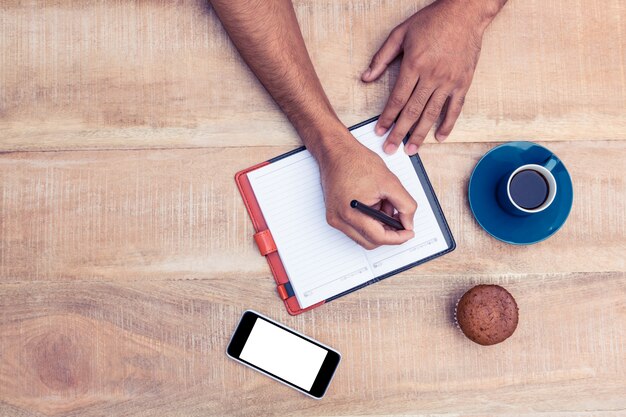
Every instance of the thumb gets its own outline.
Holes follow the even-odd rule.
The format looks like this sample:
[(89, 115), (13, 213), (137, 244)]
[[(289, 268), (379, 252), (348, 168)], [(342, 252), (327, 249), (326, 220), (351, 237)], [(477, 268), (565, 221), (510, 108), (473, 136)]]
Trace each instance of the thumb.
[(402, 43), (404, 36), (404, 32), (400, 27), (396, 27), (390, 34), (381, 47), (373, 57), (369, 66), (362, 75), (362, 81), (367, 82), (371, 82), (376, 80), (382, 75), (390, 63), (400, 54), (402, 47)]

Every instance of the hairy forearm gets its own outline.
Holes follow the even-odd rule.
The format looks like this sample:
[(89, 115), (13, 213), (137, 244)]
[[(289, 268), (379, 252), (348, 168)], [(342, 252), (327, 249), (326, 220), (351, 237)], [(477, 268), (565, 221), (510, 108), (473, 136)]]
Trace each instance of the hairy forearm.
[(309, 57), (295, 14), (291, 0), (211, 0), (212, 4), (221, 21), (243, 58), (289, 119), (313, 154), (321, 152), (322, 141), (331, 136), (323, 133), (342, 127), (325, 94)]

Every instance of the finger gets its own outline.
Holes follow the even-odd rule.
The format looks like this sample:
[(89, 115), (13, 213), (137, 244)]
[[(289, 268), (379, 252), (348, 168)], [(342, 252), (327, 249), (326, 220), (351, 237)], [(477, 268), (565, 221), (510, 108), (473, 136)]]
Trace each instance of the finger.
[(402, 47), (402, 43), (404, 36), (404, 32), (399, 28), (395, 28), (389, 35), (381, 47), (373, 57), (367, 70), (362, 75), (362, 81), (367, 82), (372, 82), (379, 78), (384, 72), (390, 63), (400, 54)]
[(435, 130), (438, 131), (438, 128), (443, 122), (448, 110), (451, 97), (449, 94), (442, 108), (441, 113), (435, 124), (436, 128)]
[(435, 135), (436, 139), (440, 142), (443, 142), (450, 134), (461, 112), (465, 98), (465, 91), (455, 93), (449, 98), (446, 112), (442, 124), (438, 128)]
[(437, 90), (431, 97), (423, 111), (421, 116), (407, 143), (406, 152), (410, 155), (415, 154), (433, 125), (437, 120), (448, 97), (448, 93), (440, 90)]
[(389, 216), (393, 218), (395, 210), (394, 208), (390, 201), (386, 200), (382, 200), (380, 210)]
[[(411, 96), (411, 94), (419, 78), (419, 74), (408, 65), (403, 63), (400, 68), (397, 80), (388, 99), (384, 109), (377, 122), (375, 132), (380, 136), (387, 132), (394, 122)], [(385, 152), (390, 154), (394, 153), (397, 148), (399, 142), (397, 143), (385, 142)]]
[(366, 240), (378, 246), (383, 245), (397, 245), (403, 243), (412, 238), (414, 234), (412, 230), (393, 230), (385, 229), (382, 223), (360, 212), (354, 212), (349, 214), (345, 220), (352, 227)]
[[(389, 216), (396, 219), (397, 220), (399, 220), (399, 217), (395, 214), (395, 210), (392, 204), (387, 200), (381, 200), (381, 206), (380, 210)], [(385, 224), (382, 226), (387, 230), (395, 230), (394, 228)]]
[(327, 221), (330, 226), (338, 230), (343, 233), (348, 237), (361, 246), (369, 250), (376, 248), (378, 245), (375, 244), (367, 239), (352, 226), (342, 218), (338, 215), (332, 215), (327, 212)]
[(416, 87), (406, 105), (402, 110), (400, 116), (386, 140), (386, 142), (392, 143), (398, 146), (405, 137), (413, 125), (418, 122), (435, 88), (420, 82)]
[(376, 244), (372, 242), (367, 239), (358, 231), (348, 223), (344, 223), (341, 230), (347, 236), (359, 245), (368, 250), (372, 250), (380, 246), (380, 244)]
[(389, 201), (398, 212), (398, 216), (402, 224), (406, 230), (413, 230), (413, 223), (415, 212), (417, 208), (417, 203), (408, 192), (396, 177), (396, 181), (389, 181), (387, 184), (387, 188), (381, 197)]

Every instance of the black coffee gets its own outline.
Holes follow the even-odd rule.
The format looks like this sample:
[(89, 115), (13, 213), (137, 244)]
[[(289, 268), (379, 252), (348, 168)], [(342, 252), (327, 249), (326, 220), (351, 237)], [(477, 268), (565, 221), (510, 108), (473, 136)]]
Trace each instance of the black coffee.
[(544, 204), (548, 197), (549, 193), (549, 185), (545, 178), (538, 172), (530, 169), (526, 169), (519, 172), (512, 177), (510, 184), (510, 194), (513, 201), (519, 206), (528, 210), (532, 210), (537, 208)]

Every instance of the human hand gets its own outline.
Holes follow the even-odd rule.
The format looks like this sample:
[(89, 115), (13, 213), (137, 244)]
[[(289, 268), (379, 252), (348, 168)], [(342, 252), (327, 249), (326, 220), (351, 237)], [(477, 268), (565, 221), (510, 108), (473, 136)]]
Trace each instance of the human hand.
[(407, 134), (412, 131), (405, 150), (410, 155), (414, 155), (443, 110), (443, 121), (436, 131), (435, 137), (440, 143), (448, 137), (461, 111), (465, 96), (470, 86), (480, 52), (483, 32), (493, 14), (477, 8), (475, 4), (448, 0), (439, 0), (422, 9), (391, 31), (390, 35), (373, 58), (369, 67), (362, 75), (363, 82), (372, 82), (379, 78), (390, 64), (399, 54), (403, 54), (398, 78), (377, 124), (376, 133), (382, 135), (396, 122), (384, 145), (385, 153), (393, 154)]
[[(413, 237), (413, 219), (417, 204), (398, 179), (387, 167), (381, 158), (358, 142), (346, 131), (341, 138), (332, 142), (334, 146), (318, 158), (326, 207), (326, 217), (329, 225), (341, 231), (366, 249), (373, 249), (381, 245), (401, 244)], [(406, 230), (395, 230), (351, 207), (350, 203), (354, 198), (366, 204), (400, 220)]]

